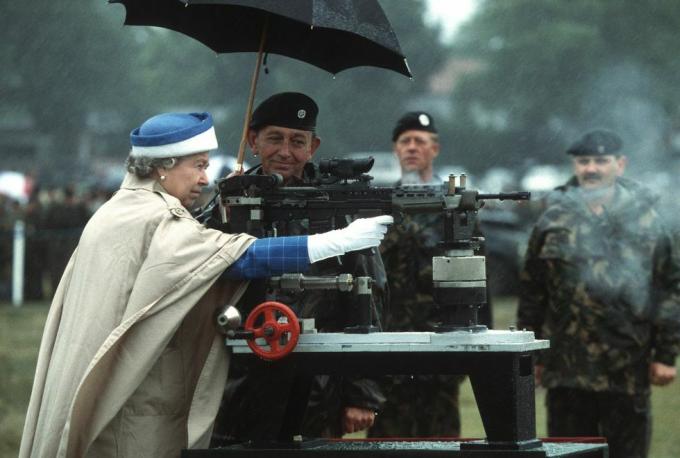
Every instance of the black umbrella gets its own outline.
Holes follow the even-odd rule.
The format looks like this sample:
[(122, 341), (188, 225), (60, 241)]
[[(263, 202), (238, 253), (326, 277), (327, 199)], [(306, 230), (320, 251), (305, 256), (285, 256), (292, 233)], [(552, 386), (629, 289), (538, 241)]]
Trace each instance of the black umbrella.
[(274, 53), (304, 61), (334, 74), (351, 67), (370, 66), (390, 69), (407, 76), (411, 75), (392, 28), (377, 0), (110, 0), (111, 3), (123, 3), (126, 8), (125, 24), (159, 26), (180, 32), (198, 40), (218, 53), (257, 51), (258, 57), (253, 76), (241, 143), (237, 160), (238, 164), (242, 164), (246, 140), (246, 134), (263, 54)]

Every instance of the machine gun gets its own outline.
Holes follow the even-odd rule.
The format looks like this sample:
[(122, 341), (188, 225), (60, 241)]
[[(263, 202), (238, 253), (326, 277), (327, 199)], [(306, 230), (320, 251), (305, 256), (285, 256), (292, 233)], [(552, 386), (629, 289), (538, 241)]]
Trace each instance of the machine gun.
[[(484, 194), (466, 188), (466, 176), (449, 176), (448, 181), (440, 186), (417, 186), (375, 187), (370, 184), (371, 177), (366, 174), (373, 165), (373, 159), (333, 159), (321, 162), (319, 168), (320, 174), (310, 186), (283, 187), (280, 175), (243, 175), (226, 178), (218, 181), (220, 218), (210, 225), (231, 232), (246, 232), (257, 237), (273, 237), (291, 234), (289, 223), (303, 221), (309, 234), (319, 233), (344, 227), (356, 218), (393, 214), (397, 223), (407, 214), (435, 213), (442, 215), (443, 235), (440, 245), (444, 256), (433, 257), (433, 275), (434, 299), (442, 313), (439, 331), (444, 332), (455, 330), (484, 331), (486, 327), (478, 324), (477, 315), (479, 307), (486, 303), (486, 280), (485, 257), (476, 255), (482, 240), (473, 236), (477, 213), (486, 200), (528, 200), (531, 194), (527, 192)], [(362, 313), (364, 322), (359, 326), (370, 326), (370, 314)]]

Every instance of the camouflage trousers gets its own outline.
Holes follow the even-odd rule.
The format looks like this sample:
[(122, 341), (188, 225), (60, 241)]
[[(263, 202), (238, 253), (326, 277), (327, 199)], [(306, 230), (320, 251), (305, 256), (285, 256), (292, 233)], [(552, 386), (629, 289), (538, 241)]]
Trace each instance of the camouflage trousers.
[(387, 401), (376, 417), (375, 422), (369, 433), (369, 437), (460, 437), (459, 387), (465, 376), (453, 375), (428, 376), (396, 376), (385, 382), (384, 391)]
[(645, 458), (648, 454), (651, 436), (651, 428), (652, 424), (649, 394), (631, 395), (609, 392), (597, 392), (561, 387), (547, 390), (546, 403), (548, 414), (548, 434), (552, 437), (603, 436), (608, 440), (610, 458)]

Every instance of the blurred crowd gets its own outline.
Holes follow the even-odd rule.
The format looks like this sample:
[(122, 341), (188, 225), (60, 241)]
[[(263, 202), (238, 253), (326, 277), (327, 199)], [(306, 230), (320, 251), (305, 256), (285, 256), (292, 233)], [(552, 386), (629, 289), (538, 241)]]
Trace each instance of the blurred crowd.
[(12, 292), (12, 264), (15, 222), (23, 221), (25, 225), (25, 244), (24, 299), (30, 301), (46, 300), (51, 299), (65, 267), (78, 241), (83, 228), (90, 217), (111, 195), (112, 191), (107, 188), (92, 187), (87, 189), (80, 188), (74, 184), (46, 189), (37, 184), (33, 188), (25, 204), (6, 195), (0, 194), (0, 301), (10, 300)]

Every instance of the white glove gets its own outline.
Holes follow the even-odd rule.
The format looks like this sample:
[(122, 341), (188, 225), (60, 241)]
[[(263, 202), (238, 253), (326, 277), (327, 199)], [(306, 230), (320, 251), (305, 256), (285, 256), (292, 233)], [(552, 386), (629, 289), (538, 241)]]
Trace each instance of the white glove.
[(332, 257), (341, 255), (347, 252), (377, 247), (387, 231), (388, 225), (393, 223), (393, 217), (388, 215), (374, 217), (357, 219), (344, 228), (319, 234), (310, 235), (308, 238), (308, 255), (311, 263)]

